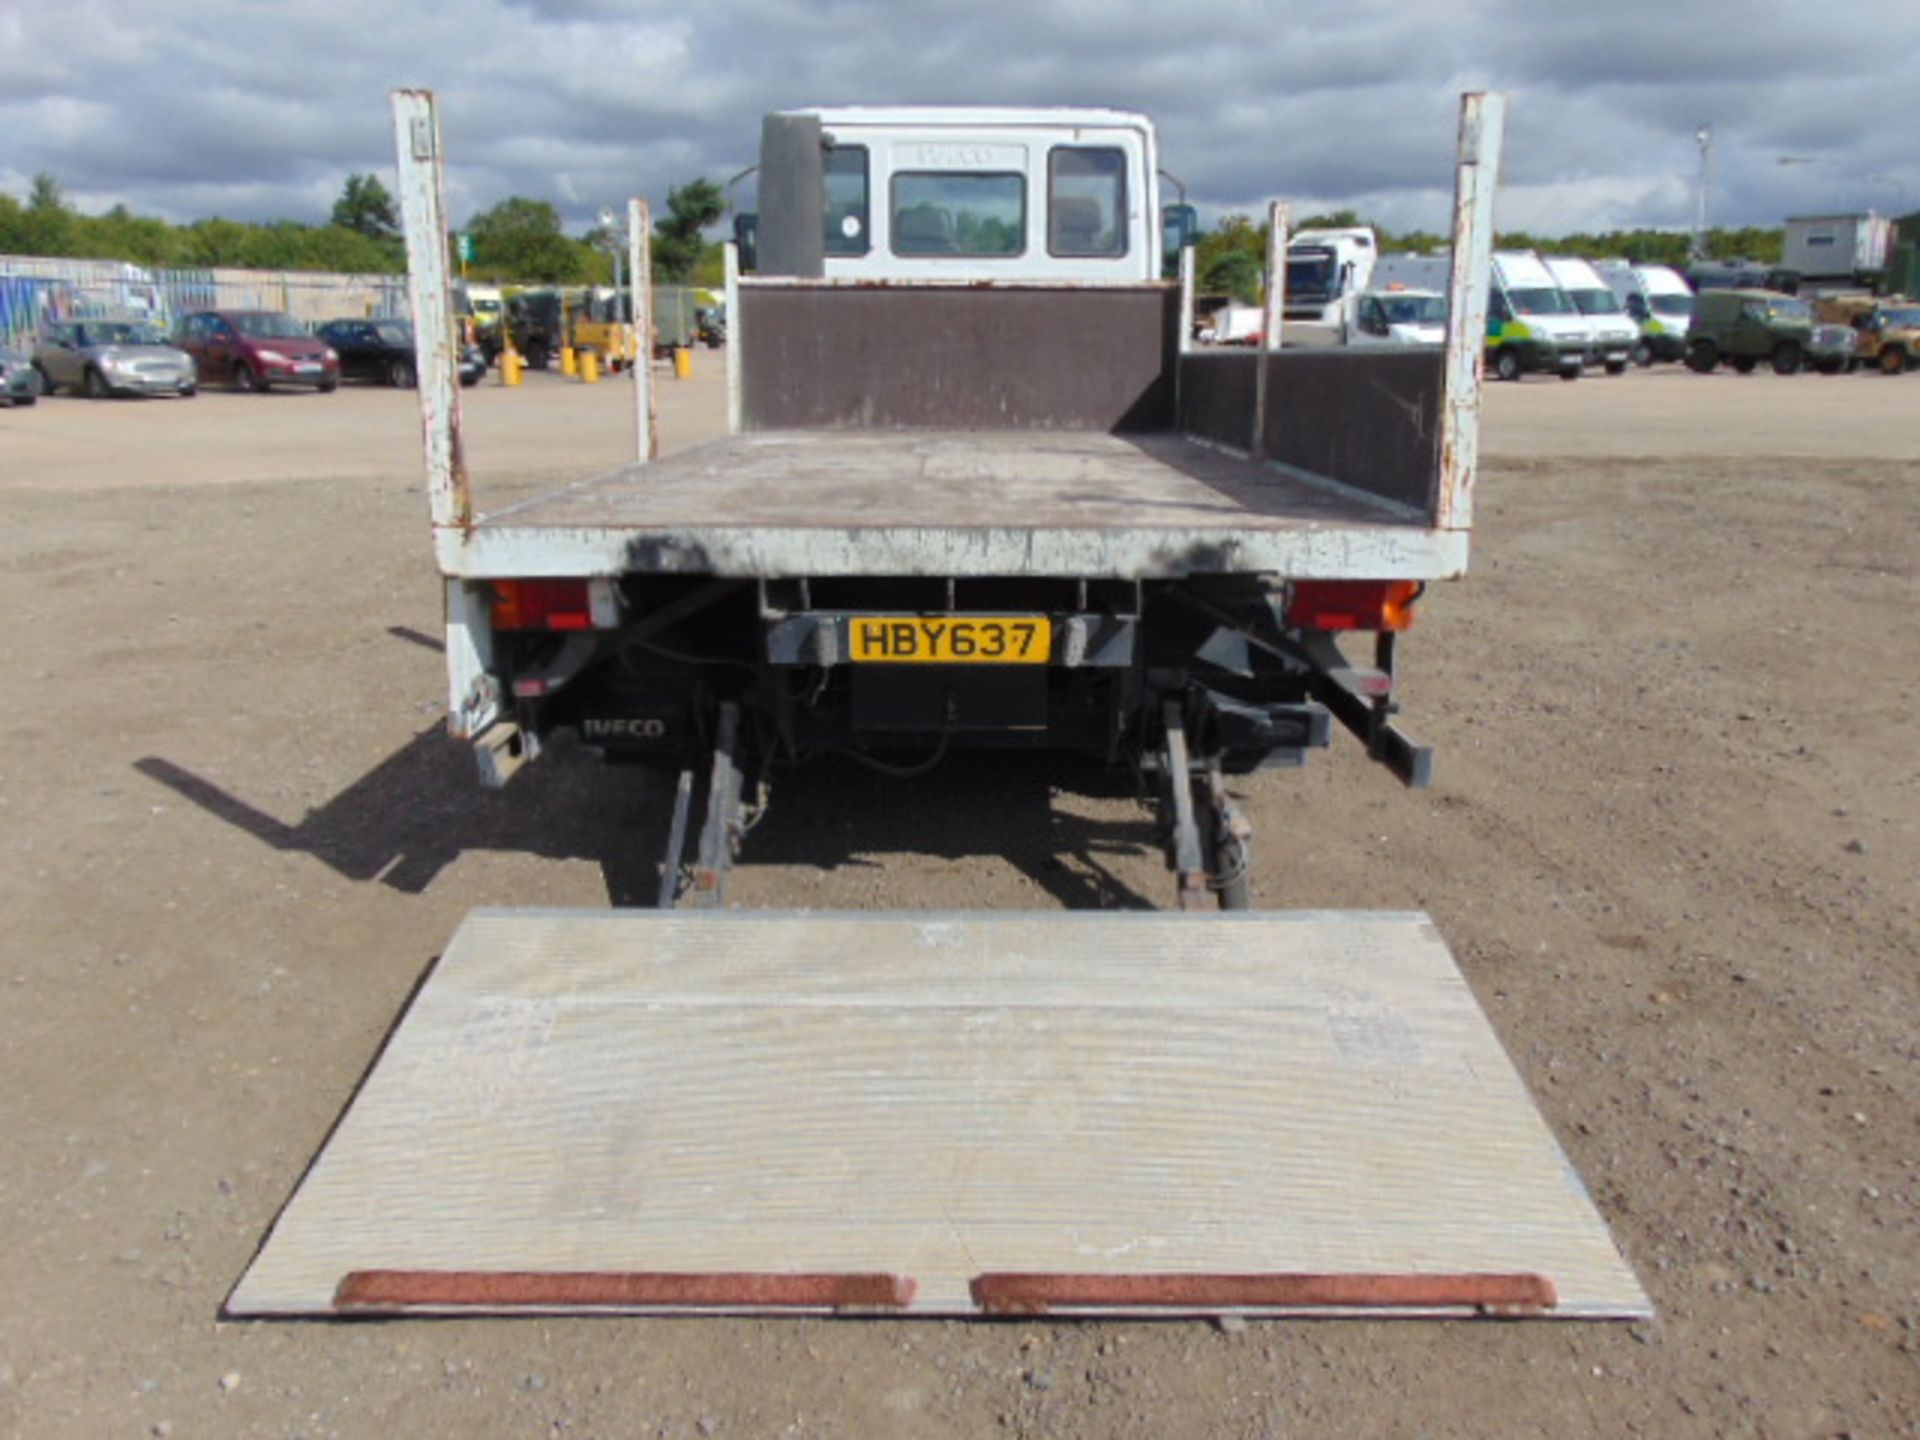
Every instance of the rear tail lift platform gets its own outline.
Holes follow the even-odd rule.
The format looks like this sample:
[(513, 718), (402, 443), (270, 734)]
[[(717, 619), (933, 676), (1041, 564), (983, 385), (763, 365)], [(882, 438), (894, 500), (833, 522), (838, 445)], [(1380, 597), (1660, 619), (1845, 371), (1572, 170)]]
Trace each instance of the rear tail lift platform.
[(443, 1313), (891, 1313), (913, 1315), (1477, 1315), (1640, 1319), (1651, 1309), (1429, 920), (1418, 913), (864, 914), (478, 911), (467, 918), (227, 1304), (230, 1316)]

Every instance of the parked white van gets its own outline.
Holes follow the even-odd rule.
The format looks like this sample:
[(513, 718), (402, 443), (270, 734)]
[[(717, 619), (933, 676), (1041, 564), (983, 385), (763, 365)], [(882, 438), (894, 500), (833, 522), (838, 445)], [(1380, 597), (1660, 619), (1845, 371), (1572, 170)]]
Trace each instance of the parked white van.
[(1639, 338), (1638, 326), (1626, 315), (1622, 302), (1589, 262), (1582, 258), (1553, 256), (1544, 259), (1548, 272), (1592, 328), (1595, 343), (1588, 360), (1603, 363), (1608, 374), (1619, 375), (1625, 371)]
[(1488, 316), (1487, 354), (1490, 368), (1500, 379), (1515, 380), (1532, 371), (1551, 371), (1564, 380), (1578, 379), (1593, 347), (1592, 328), (1561, 289), (1538, 255), (1530, 251), (1498, 251), (1493, 254)]
[(1644, 366), (1655, 360), (1678, 360), (1684, 357), (1694, 301), (1694, 293), (1680, 273), (1665, 265), (1635, 265), (1623, 260), (1598, 261), (1594, 267), (1622, 302), (1627, 315), (1639, 327), (1641, 350), (1634, 355), (1635, 362)]
[(1445, 294), (1437, 290), (1407, 288), (1398, 285), (1367, 292), (1360, 297), (1348, 344), (1356, 346), (1440, 345), (1445, 343), (1449, 303)]

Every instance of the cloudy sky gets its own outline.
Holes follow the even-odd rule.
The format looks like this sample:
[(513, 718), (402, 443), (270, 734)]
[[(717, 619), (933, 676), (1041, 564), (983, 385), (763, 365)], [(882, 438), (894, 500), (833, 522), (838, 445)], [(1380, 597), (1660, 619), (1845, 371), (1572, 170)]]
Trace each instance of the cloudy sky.
[(1701, 123), (1714, 128), (1713, 222), (1774, 223), (1789, 212), (1920, 208), (1920, 0), (1579, 0), (1216, 0), (1192, 7), (1161, 0), (897, 0), (61, 0), (0, 0), (0, 189), (23, 197), (33, 172), (51, 171), (84, 210), (126, 205), (170, 218), (323, 219), (349, 171), (393, 171), (388, 89), (425, 84), (440, 92), (455, 221), (511, 193), (552, 200), (578, 229), (604, 204), (704, 175), (721, 178), (752, 162), (761, 112), (785, 106), (846, 103), (1098, 104), (1146, 110), (1160, 122), (1163, 160), (1210, 216), (1286, 196), (1307, 209), (1352, 205), (1393, 226), (1443, 228), (1458, 92), (1496, 86), (1512, 96), (1500, 225), (1542, 232), (1690, 223)]

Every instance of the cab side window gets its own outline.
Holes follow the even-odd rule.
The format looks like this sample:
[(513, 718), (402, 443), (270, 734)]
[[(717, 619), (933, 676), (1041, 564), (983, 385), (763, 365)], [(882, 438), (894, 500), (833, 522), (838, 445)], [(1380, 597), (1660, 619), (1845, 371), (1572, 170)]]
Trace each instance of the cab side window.
[(1127, 210), (1126, 157), (1123, 150), (1111, 147), (1063, 147), (1055, 147), (1049, 153), (1048, 252), (1056, 257), (1115, 258), (1125, 255), (1127, 248)]
[(1491, 322), (1506, 323), (1512, 319), (1512, 310), (1503, 291), (1496, 288), (1491, 293), (1489, 300), (1488, 317)]
[(829, 256), (855, 256), (867, 254), (870, 248), (870, 214), (868, 148), (862, 145), (834, 145), (823, 158), (825, 196), (823, 250)]

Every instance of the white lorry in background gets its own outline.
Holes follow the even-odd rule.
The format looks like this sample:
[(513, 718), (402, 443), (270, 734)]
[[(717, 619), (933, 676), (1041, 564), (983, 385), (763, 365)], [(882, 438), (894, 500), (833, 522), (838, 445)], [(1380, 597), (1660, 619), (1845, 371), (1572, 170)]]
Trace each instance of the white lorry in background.
[(1694, 302), (1694, 292), (1678, 272), (1666, 265), (1636, 265), (1622, 259), (1594, 261), (1594, 268), (1620, 301), (1627, 316), (1638, 327), (1639, 335), (1632, 357), (1635, 363), (1644, 367), (1656, 361), (1678, 361), (1684, 357)]
[(1592, 329), (1560, 288), (1538, 255), (1530, 251), (1497, 251), (1493, 254), (1487, 330), (1488, 364), (1495, 375), (1504, 380), (1517, 380), (1527, 373), (1542, 371), (1554, 373), (1564, 380), (1578, 379), (1593, 347)]
[(1869, 210), (1863, 213), (1789, 217), (1784, 226), (1782, 268), (1796, 272), (1805, 282), (1843, 282), (1848, 286), (1869, 282), (1884, 269), (1892, 246), (1894, 222)]
[[(1287, 251), (1284, 321), (1307, 331), (1296, 337), (1289, 331), (1288, 343), (1342, 342), (1350, 336), (1359, 296), (1372, 286), (1378, 251), (1377, 237), (1372, 227), (1354, 227), (1299, 230), (1290, 238)], [(1313, 328), (1331, 332), (1330, 336), (1311, 335)]]
[(1435, 346), (1444, 344), (1449, 311), (1445, 292), (1435, 289), (1419, 289), (1395, 285), (1389, 288), (1371, 290), (1359, 298), (1356, 319), (1347, 343), (1354, 346)]
[(1638, 328), (1628, 317), (1620, 300), (1588, 261), (1576, 257), (1554, 256), (1543, 259), (1548, 272), (1590, 327), (1593, 334), (1593, 347), (1589, 354), (1589, 363), (1601, 363), (1609, 375), (1624, 373), (1639, 341)]

